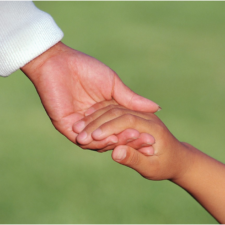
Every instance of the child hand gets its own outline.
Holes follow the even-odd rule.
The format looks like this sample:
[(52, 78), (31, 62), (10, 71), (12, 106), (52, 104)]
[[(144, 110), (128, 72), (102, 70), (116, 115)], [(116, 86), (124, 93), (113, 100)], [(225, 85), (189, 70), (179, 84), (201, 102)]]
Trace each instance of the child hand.
[(112, 101), (105, 101), (96, 104), (85, 113), (87, 116), (78, 122), (73, 126), (73, 131), (78, 134), (86, 127), (89, 126), (89, 128), (85, 132), (87, 135), (86, 139), (82, 139), (83, 134), (79, 135), (79, 138), (77, 139), (77, 143), (81, 148), (86, 149), (93, 149), (99, 151), (97, 152), (102, 152), (113, 149), (119, 145), (127, 145), (132, 147), (136, 149), (146, 155), (151, 155), (153, 150), (151, 145), (154, 143), (154, 138), (150, 135), (146, 133), (140, 133), (134, 129), (127, 129), (116, 135), (111, 135), (100, 141), (93, 140), (91, 134), (96, 127), (92, 126), (88, 125), (94, 120), (96, 119), (106, 112), (111, 108), (116, 107), (114, 106), (120, 107), (126, 109), (123, 107), (118, 105), (115, 101), (111, 100)]
[(225, 165), (222, 163), (214, 159), (188, 144), (179, 142), (170, 132), (158, 117), (150, 113), (143, 113), (129, 110), (116, 105), (109, 107), (105, 107), (104, 112), (96, 118), (92, 117), (89, 118), (88, 124), (77, 137), (78, 141), (82, 140), (82, 133), (86, 131), (87, 137), (99, 141), (104, 140), (104, 138), (120, 134), (120, 132), (129, 129), (134, 129), (139, 132), (154, 136), (155, 142), (152, 146), (152, 156), (147, 156), (142, 154), (127, 144), (118, 146), (113, 150), (112, 157), (115, 161), (134, 169), (147, 179), (156, 180), (163, 180), (168, 179), (180, 186), (188, 192), (207, 210), (221, 223), (225, 223), (224, 211), (225, 207), (225, 183), (224, 179), (225, 173)]
[(157, 180), (168, 179), (174, 179), (180, 176), (185, 170), (190, 163), (188, 151), (187, 147), (176, 139), (170, 132), (158, 117), (151, 113), (146, 113), (129, 110), (117, 105), (111, 105), (99, 110), (92, 114), (98, 113), (101, 115), (96, 115), (87, 119), (86, 121), (88, 125), (84, 129), (77, 137), (77, 142), (82, 143), (88, 142), (92, 139), (99, 141), (104, 140), (105, 138), (120, 134), (123, 131), (127, 129), (134, 129), (141, 133), (149, 134), (154, 136), (155, 142), (151, 148), (151, 152), (152, 156), (146, 156), (135, 150), (130, 145), (126, 146), (122, 145), (115, 148), (112, 154), (114, 160), (120, 163), (128, 166), (136, 170), (143, 176), (149, 179)]

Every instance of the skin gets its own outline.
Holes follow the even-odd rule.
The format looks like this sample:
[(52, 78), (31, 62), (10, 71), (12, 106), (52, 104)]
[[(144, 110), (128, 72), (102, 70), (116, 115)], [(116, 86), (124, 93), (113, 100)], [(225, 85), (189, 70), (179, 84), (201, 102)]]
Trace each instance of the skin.
[(183, 188), (188, 192), (220, 223), (225, 223), (225, 165), (200, 151), (189, 144), (177, 140), (158, 117), (151, 113), (146, 113), (134, 111), (113, 105), (112, 107), (107, 106), (104, 111), (102, 108), (98, 117), (92, 119), (88, 118), (89, 123), (77, 137), (78, 140), (83, 132), (87, 132), (89, 139), (89, 135), (94, 139), (99, 141), (111, 135), (118, 134), (127, 129), (134, 129), (142, 133), (153, 135), (156, 140), (152, 146), (152, 154), (147, 156), (128, 145), (120, 145), (115, 148), (112, 153), (113, 160), (121, 164), (129, 167), (135, 170), (147, 179), (154, 180), (169, 180)]
[[(96, 59), (76, 50), (72, 49), (60, 42), (51, 48), (21, 68), (21, 69), (33, 83), (41, 99), (43, 105), (55, 128), (64, 135), (71, 141), (78, 144), (76, 141), (77, 133), (72, 129), (74, 124), (85, 116), (94, 112), (96, 107), (98, 108), (98, 104), (104, 101), (114, 101), (114, 104), (121, 105), (134, 110), (139, 110), (149, 112), (155, 112), (160, 109), (157, 104), (149, 100), (138, 95), (132, 91), (125, 85), (123, 83), (115, 72), (105, 65)], [(118, 141), (118, 137), (113, 136), (97, 143), (94, 140), (86, 146), (90, 149), (94, 149), (99, 148), (100, 145), (104, 146), (108, 143), (112, 142), (114, 143)], [(128, 140), (134, 137), (139, 138), (139, 132), (132, 130), (128, 130), (119, 136), (119, 138)]]
[[(101, 123), (101, 119), (105, 112), (112, 109), (112, 113), (114, 117), (117, 117), (117, 111), (113, 109), (116, 107), (122, 110), (127, 110), (123, 107), (115, 104), (110, 105), (111, 101), (104, 101), (95, 106), (95, 112), (85, 117), (81, 120), (74, 124), (73, 129), (76, 133), (80, 133), (77, 137), (77, 142), (82, 149), (87, 149), (90, 143), (95, 143), (95, 150), (98, 150), (98, 152), (102, 152), (113, 149), (119, 145), (126, 145), (130, 146), (147, 155), (152, 155), (152, 144), (154, 144), (155, 140), (152, 136), (146, 133), (140, 133), (134, 129), (128, 128), (123, 131), (119, 133), (110, 135), (107, 137), (100, 140), (93, 139), (91, 134)], [(110, 142), (106, 141), (103, 141), (109, 139), (114, 140), (114, 144), (111, 140)], [(137, 115), (141, 112), (136, 112)]]

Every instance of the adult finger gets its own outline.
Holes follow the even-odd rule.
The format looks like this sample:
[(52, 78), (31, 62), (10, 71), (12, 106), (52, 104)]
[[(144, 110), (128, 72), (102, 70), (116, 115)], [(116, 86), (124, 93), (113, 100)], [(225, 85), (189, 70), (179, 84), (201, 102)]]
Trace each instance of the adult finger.
[(139, 95), (134, 92), (125, 85), (118, 76), (115, 76), (114, 85), (112, 96), (116, 101), (118, 103), (123, 106), (132, 110), (134, 110), (146, 112), (150, 112), (154, 113), (160, 110), (161, 108), (159, 105), (154, 102)]
[(83, 115), (78, 113), (73, 113), (75, 114), (72, 114), (63, 118), (60, 120), (54, 121), (56, 120), (52, 120), (52, 122), (54, 126), (58, 131), (64, 135), (71, 141), (74, 143), (78, 134), (72, 130), (72, 125), (73, 123), (81, 120), (82, 118), (83, 120)]

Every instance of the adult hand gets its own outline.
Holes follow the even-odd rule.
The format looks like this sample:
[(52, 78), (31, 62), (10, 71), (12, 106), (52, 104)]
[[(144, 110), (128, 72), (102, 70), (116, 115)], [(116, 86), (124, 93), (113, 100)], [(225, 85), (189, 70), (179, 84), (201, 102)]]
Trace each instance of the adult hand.
[(72, 49), (60, 42), (51, 48), (21, 68), (21, 69), (33, 83), (41, 99), (42, 103), (52, 122), (56, 129), (74, 143), (77, 135), (72, 129), (72, 125), (84, 117), (86, 111), (88, 110), (88, 114), (92, 113), (95, 109), (91, 107), (97, 103), (107, 100), (115, 99), (116, 103), (130, 109), (148, 112), (154, 112), (158, 111), (159, 107), (157, 104), (145, 98), (138, 95), (132, 91), (125, 85), (123, 83), (115, 72), (99, 61), (94, 58), (76, 50)]

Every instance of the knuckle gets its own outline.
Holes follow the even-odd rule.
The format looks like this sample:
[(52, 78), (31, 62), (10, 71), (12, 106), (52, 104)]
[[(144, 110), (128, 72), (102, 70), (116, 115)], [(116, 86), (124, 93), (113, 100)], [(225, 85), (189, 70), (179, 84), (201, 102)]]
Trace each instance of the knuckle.
[(97, 104), (95, 108), (97, 109), (95, 110), (104, 109), (102, 108), (106, 109), (110, 109), (116, 106), (118, 104), (114, 101), (116, 100), (107, 100), (109, 101), (104, 101), (100, 103)]
[(134, 124), (135, 126), (136, 118), (134, 115), (130, 114), (126, 114), (125, 113), (124, 118), (127, 122), (133, 126)]
[(110, 103), (108, 101), (104, 101), (100, 103), (99, 102), (98, 109), (99, 109), (103, 108), (108, 107)]
[(113, 109), (117, 106), (111, 104), (107, 106), (104, 108), (108, 111)]
[(128, 165), (134, 166), (139, 164), (140, 159), (139, 154), (138, 155), (135, 151), (135, 153), (129, 156), (128, 161), (127, 160)]
[(164, 130), (164, 126), (161, 125), (163, 124), (156, 122), (154, 124), (154, 130), (158, 133), (162, 133)]
[(77, 142), (76, 144), (81, 148), (84, 150), (88, 149), (87, 148), (87, 146), (86, 145), (82, 145)]
[(103, 101), (101, 102), (100, 102), (94, 105), (93, 107), (98, 110), (99, 109), (106, 107), (110, 104), (110, 101)]
[(83, 118), (82, 121), (83, 121), (87, 124), (90, 123), (88, 122), (93, 120), (93, 115), (92, 114), (88, 116)]
[(121, 115), (122, 114), (122, 110), (118, 108), (113, 108), (109, 110), (110, 115), (114, 117), (117, 117)]

